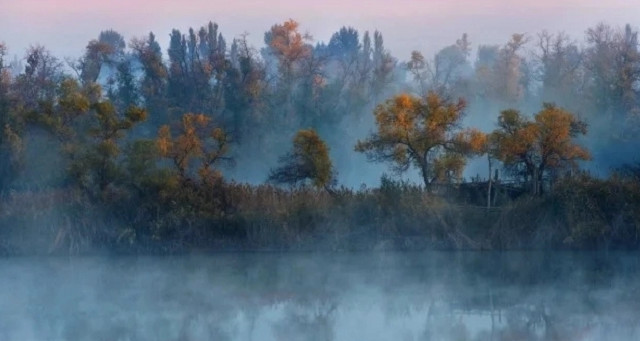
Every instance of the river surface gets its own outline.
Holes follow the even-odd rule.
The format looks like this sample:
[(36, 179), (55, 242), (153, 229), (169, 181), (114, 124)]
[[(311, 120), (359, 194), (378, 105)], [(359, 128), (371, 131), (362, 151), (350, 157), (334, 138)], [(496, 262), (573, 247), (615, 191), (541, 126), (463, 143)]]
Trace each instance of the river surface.
[(635, 253), (584, 253), (528, 252), (487, 253), (473, 252), (424, 252), (420, 253), (279, 253), (216, 254), (170, 257), (0, 258), (0, 340), (13, 341), (46, 340), (182, 340), (535, 340), (640, 340), (640, 256)]

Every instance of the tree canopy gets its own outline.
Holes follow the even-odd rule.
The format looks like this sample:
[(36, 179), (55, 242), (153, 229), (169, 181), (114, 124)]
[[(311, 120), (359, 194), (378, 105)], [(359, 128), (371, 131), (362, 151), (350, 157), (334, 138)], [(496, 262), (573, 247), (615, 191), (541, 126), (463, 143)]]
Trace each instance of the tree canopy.
[(316, 188), (327, 188), (332, 182), (334, 175), (333, 166), (329, 154), (329, 149), (326, 144), (314, 130), (310, 129), (298, 131), (293, 140), (293, 146), (291, 151), (285, 155), (280, 157), (279, 162), (280, 166), (272, 170), (269, 176), (269, 180), (276, 183), (291, 184), (293, 185), (305, 181), (310, 181)]
[(501, 112), (498, 123), (499, 127), (493, 134), (497, 144), (496, 157), (508, 167), (524, 176), (526, 180), (532, 180), (532, 191), (537, 194), (542, 192), (542, 182), (544, 177), (564, 168), (576, 168), (578, 160), (590, 160), (590, 155), (588, 151), (574, 142), (574, 138), (587, 133), (587, 126), (573, 114), (552, 104), (545, 103), (541, 111), (536, 114), (532, 120), (522, 116), (517, 110), (510, 109)]
[(446, 99), (434, 92), (430, 92), (425, 98), (404, 94), (396, 96), (377, 107), (374, 112), (377, 130), (364, 140), (358, 141), (355, 147), (356, 151), (365, 153), (370, 161), (391, 163), (395, 171), (404, 172), (412, 165), (418, 168), (422, 176), (425, 186), (429, 187), (434, 181), (451, 181), (460, 179), (462, 170), (465, 164), (465, 155), (470, 154), (474, 149), (470, 143), (480, 135), (477, 131), (461, 131), (461, 122), (466, 104), (464, 100), (460, 99), (454, 102)]

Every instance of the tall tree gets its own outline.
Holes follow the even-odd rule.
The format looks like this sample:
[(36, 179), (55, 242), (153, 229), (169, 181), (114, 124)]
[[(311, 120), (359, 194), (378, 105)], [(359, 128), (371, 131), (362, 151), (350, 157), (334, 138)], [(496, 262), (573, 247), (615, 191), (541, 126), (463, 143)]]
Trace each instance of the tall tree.
[(5, 58), (7, 51), (6, 46), (0, 42), (0, 192), (3, 192), (17, 175), (22, 165), (22, 154), (23, 146), (22, 127), (20, 116), (15, 114), (15, 104), (11, 97), (12, 79), (6, 64), (5, 66)]
[(299, 77), (303, 61), (311, 56), (312, 52), (312, 48), (309, 43), (311, 39), (310, 35), (299, 32), (299, 23), (291, 19), (281, 24), (277, 24), (271, 27), (270, 31), (265, 34), (265, 43), (269, 46), (269, 50), (278, 61), (280, 94), (282, 95), (285, 105), (289, 106), (289, 111), (292, 110), (294, 86)]
[(536, 55), (537, 63), (537, 76), (539, 81), (541, 81), (541, 96), (543, 101), (552, 102), (557, 103), (564, 106), (571, 105), (575, 106), (576, 98), (579, 94), (580, 89), (582, 85), (582, 68), (583, 54), (575, 43), (565, 33), (551, 34), (544, 31), (537, 35), (537, 51)]
[[(625, 122), (629, 115), (639, 111), (638, 94), (637, 84), (640, 79), (640, 55), (638, 43), (637, 32), (628, 25), (622, 30), (617, 30), (607, 24), (600, 24), (587, 30), (587, 46), (585, 52), (585, 65), (588, 71), (588, 92), (593, 101), (596, 110), (595, 115), (604, 116), (614, 122)], [(625, 124), (621, 124), (618, 129), (613, 130), (614, 135), (621, 135), (620, 132)]]
[(114, 66), (123, 61), (126, 46), (123, 37), (117, 32), (113, 30), (107, 30), (101, 32), (98, 38), (90, 41), (86, 47), (84, 56), (80, 59), (77, 66), (80, 73), (80, 78), (84, 84), (96, 82), (104, 66)]
[(374, 101), (376, 101), (383, 95), (386, 88), (392, 80), (394, 71), (396, 64), (396, 60), (392, 57), (390, 53), (384, 46), (384, 41), (381, 33), (375, 30), (374, 35), (374, 43), (372, 59), (372, 71), (371, 90)]
[(133, 39), (130, 45), (134, 52), (134, 55), (142, 67), (143, 75), (140, 87), (140, 91), (144, 100), (145, 107), (148, 111), (151, 123), (157, 127), (168, 122), (169, 120), (167, 108), (168, 104), (166, 96), (166, 92), (168, 72), (162, 60), (162, 53), (153, 33), (149, 33), (148, 37), (143, 39)]

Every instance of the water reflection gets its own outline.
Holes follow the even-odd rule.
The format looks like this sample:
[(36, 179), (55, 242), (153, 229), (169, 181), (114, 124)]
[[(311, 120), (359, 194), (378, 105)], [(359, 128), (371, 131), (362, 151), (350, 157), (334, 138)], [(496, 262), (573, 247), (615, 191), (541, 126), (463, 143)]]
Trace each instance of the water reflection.
[(508, 253), (442, 253), (287, 254), (230, 254), (189, 257), (163, 258), (0, 259), (0, 340), (392, 340), (603, 340), (631, 340), (640, 338), (640, 264), (636, 254)]

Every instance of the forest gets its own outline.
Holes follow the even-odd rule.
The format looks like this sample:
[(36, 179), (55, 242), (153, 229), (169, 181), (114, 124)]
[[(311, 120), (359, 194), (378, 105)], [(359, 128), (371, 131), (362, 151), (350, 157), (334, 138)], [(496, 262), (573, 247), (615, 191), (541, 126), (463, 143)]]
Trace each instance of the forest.
[(314, 38), (292, 19), (275, 24), (264, 33), (264, 46), (252, 47), (245, 36), (226, 38), (216, 23), (170, 32), (169, 47), (163, 51), (154, 33), (127, 39), (113, 29), (103, 31), (83, 49), (80, 58), (54, 57), (45, 46), (34, 45), (20, 58), (0, 42), (0, 255), (123, 253), (180, 253), (198, 250), (400, 250), (637, 249), (640, 245), (640, 58), (637, 29), (630, 25), (617, 26), (601, 23), (586, 29), (583, 38), (548, 32), (507, 34), (503, 45), (484, 45), (467, 33), (429, 57), (416, 50), (409, 56), (393, 56), (385, 46), (383, 34), (342, 27), (325, 42)]

